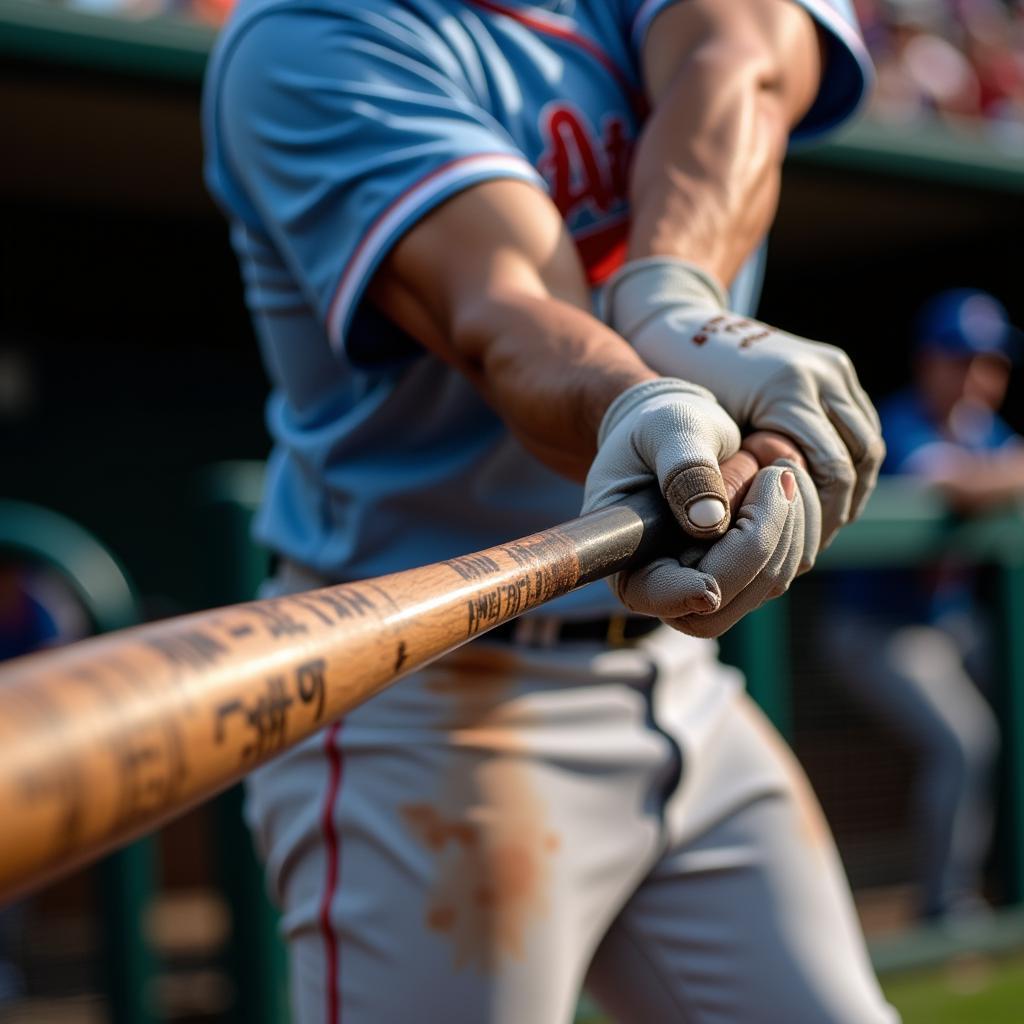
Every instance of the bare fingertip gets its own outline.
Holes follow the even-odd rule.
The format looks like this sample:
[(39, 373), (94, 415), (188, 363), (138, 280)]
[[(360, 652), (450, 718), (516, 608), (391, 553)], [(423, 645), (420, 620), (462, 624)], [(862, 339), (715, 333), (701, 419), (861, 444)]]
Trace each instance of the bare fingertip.
[(780, 481), (782, 491), (787, 501), (792, 502), (796, 495), (797, 490), (796, 479), (792, 472), (787, 470), (781, 474)]

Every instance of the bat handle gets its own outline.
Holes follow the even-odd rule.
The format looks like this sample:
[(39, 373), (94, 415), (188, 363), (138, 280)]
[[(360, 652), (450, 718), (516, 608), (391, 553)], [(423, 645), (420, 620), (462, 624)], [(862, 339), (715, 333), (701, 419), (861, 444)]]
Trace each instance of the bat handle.
[(582, 585), (625, 569), (639, 567), (662, 555), (681, 552), (697, 543), (682, 531), (669, 509), (657, 486), (653, 485), (627, 497), (604, 509), (587, 514), (561, 527), (561, 531), (570, 534), (579, 557), (580, 573), (577, 585)]
[(672, 513), (660, 490), (655, 484), (625, 498), (621, 504), (635, 514), (642, 524), (642, 534), (639, 544), (629, 560), (628, 567), (635, 568), (646, 564), (661, 556), (679, 552), (699, 542), (684, 532)]

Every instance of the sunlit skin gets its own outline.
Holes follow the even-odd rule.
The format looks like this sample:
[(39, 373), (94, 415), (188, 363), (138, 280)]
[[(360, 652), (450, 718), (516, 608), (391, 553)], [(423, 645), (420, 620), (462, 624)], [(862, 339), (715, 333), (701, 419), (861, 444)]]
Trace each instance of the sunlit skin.
[[(393, 249), (372, 285), (370, 298), (433, 353), (465, 372), (530, 452), (561, 474), (582, 481), (594, 458), (598, 426), (611, 401), (626, 388), (655, 376), (626, 342), (592, 316), (590, 291), (576, 248), (555, 205), (541, 190), (517, 180), (486, 182), (460, 193), (417, 224)], [(642, 67), (654, 112), (642, 134), (632, 170), (632, 255), (659, 254), (687, 257), (728, 283), (762, 237), (775, 213), (781, 162), (790, 129), (809, 107), (822, 69), (817, 32), (808, 14), (788, 0), (689, 0), (658, 15), (648, 36)]]

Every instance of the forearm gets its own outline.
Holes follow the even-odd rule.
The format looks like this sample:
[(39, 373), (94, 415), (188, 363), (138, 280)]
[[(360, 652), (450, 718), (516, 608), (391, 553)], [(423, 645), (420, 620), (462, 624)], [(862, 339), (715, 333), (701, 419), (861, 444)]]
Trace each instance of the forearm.
[(778, 0), (697, 0), (670, 8), (653, 24), (644, 55), (646, 83), (654, 108), (637, 148), (631, 182), (632, 223), (629, 258), (657, 255), (679, 257), (697, 265), (727, 284), (764, 236), (776, 212), (782, 167), (789, 131), (811, 104), (820, 74), (818, 39), (809, 18), (796, 5)]
[(595, 453), (598, 427), (608, 406), (625, 388), (656, 375), (623, 339), (590, 314), (590, 293), (574, 245), (556, 209), (538, 189), (522, 183), (502, 180), (482, 184), (455, 197), (420, 224), (394, 247), (370, 294), (383, 310), (434, 354), (462, 370), (530, 451), (558, 472), (582, 481)]
[(583, 480), (595, 454), (598, 429), (607, 407), (626, 387), (657, 376), (628, 345), (589, 314), (567, 302), (551, 297), (518, 294), (482, 302), (453, 325), (453, 337), (467, 361), (467, 370), (481, 392), (529, 451), (554, 470), (574, 480)]
[(984, 455), (973, 455), (968, 457), (953, 470), (932, 474), (932, 481), (955, 507), (965, 512), (981, 512), (1024, 496), (1024, 451), (1011, 451)]

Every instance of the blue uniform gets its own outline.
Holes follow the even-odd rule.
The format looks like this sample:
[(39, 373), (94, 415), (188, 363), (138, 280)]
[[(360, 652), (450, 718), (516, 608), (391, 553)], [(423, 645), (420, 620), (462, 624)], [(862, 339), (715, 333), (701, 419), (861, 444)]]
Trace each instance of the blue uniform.
[[(592, 282), (599, 283), (623, 258), (629, 216), (627, 186), (630, 153), (646, 113), (639, 80), (638, 52), (648, 25), (671, 0), (529, 3), (484, 0), (370, 0), (344, 5), (327, 0), (242, 0), (217, 48), (208, 74), (204, 115), (209, 186), (230, 217), (249, 304), (273, 387), (267, 417), (275, 445), (257, 535), (270, 548), (333, 579), (371, 576), (450, 557), (544, 528), (578, 514), (582, 490), (546, 469), (522, 448), (464, 377), (432, 357), (362, 300), (367, 283), (391, 246), (420, 218), (453, 194), (484, 180), (515, 177), (547, 190), (565, 218)], [(847, 117), (863, 97), (870, 67), (846, 0), (801, 0), (825, 30), (830, 60), (821, 93), (795, 135), (812, 137)], [(611, 611), (615, 599), (600, 584), (562, 600), (563, 615)], [(753, 309), (758, 275), (755, 261), (737, 281), (733, 304), (743, 312)]]
[[(942, 430), (929, 414), (920, 396), (911, 388), (890, 397), (878, 407), (888, 454), (881, 471), (888, 475), (906, 475), (924, 478), (942, 469), (944, 461), (960, 452), (982, 453), (1021, 443), (1020, 438), (1004, 420), (993, 411), (979, 407), (964, 410), (951, 429)], [(837, 582), (837, 597), (845, 607), (867, 612), (889, 623), (935, 623), (948, 615), (968, 612), (974, 604), (974, 572), (953, 562), (916, 571), (850, 570), (841, 574)]]
[(1011, 444), (1019, 444), (1019, 437), (997, 413), (985, 408), (965, 409), (956, 419), (953, 433), (942, 431), (929, 414), (920, 397), (909, 389), (893, 396), (878, 406), (888, 453), (882, 471), (886, 473), (927, 475), (930, 470), (939, 468), (944, 458), (961, 451), (976, 453), (992, 452)]

